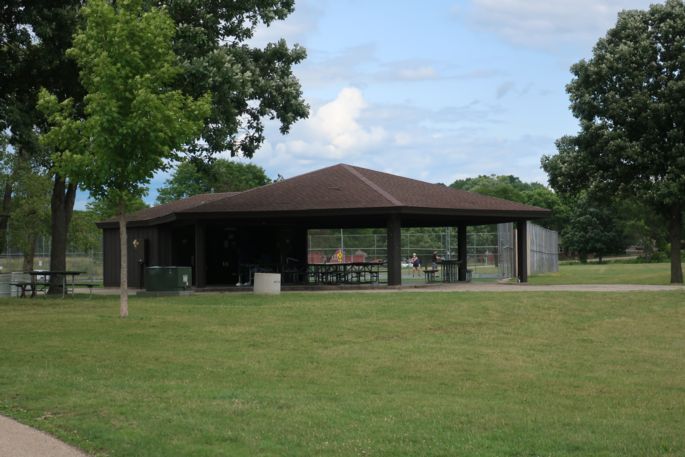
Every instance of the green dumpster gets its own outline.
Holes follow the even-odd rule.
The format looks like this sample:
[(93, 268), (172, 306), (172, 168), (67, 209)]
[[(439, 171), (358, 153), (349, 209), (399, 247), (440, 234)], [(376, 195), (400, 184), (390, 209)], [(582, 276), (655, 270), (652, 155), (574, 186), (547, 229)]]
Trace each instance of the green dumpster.
[(192, 282), (192, 271), (191, 267), (172, 266), (152, 266), (145, 268), (144, 283), (146, 291), (177, 291), (190, 289)]

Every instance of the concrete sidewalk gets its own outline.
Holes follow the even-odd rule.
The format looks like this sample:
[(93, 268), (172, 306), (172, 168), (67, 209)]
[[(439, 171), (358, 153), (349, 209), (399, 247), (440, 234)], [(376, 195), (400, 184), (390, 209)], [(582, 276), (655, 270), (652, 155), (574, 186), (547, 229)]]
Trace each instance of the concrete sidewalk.
[(57, 439), (45, 433), (29, 427), (9, 418), (0, 415), (0, 456), (7, 457), (88, 457), (88, 455), (77, 449), (68, 445)]
[[(374, 285), (364, 285), (360, 286), (350, 285), (314, 286), (282, 286), (282, 292), (332, 292), (336, 293), (345, 292), (353, 293), (364, 292), (372, 293), (399, 292), (637, 292), (660, 291), (685, 291), (685, 286), (677, 285), (608, 284), (542, 285), (491, 282), (485, 283), (474, 282), (470, 283), (465, 282), (449, 284), (436, 282), (427, 284), (423, 283), (408, 284), (400, 286)], [(216, 287), (209, 290), (193, 290), (197, 294), (238, 293), (252, 293), (252, 287), (241, 288), (231, 287)], [(119, 295), (119, 288), (93, 288), (93, 295)], [(139, 289), (129, 289), (129, 295), (136, 295)], [(75, 293), (88, 293), (87, 289), (82, 290), (77, 288)]]

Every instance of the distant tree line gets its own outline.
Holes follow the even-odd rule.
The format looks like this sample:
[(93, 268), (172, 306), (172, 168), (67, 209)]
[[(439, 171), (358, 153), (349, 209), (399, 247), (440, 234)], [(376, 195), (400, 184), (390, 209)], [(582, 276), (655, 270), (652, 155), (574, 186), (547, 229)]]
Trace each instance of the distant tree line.
[(540, 207), (552, 210), (552, 215), (548, 218), (535, 222), (560, 233), (561, 248), (569, 255), (576, 255), (583, 263), (592, 254), (600, 260), (608, 254), (623, 253), (628, 246), (636, 245), (642, 248), (646, 259), (663, 259), (663, 252), (666, 248), (665, 235), (657, 226), (658, 216), (643, 205), (633, 199), (622, 199), (615, 196), (610, 198), (597, 198), (589, 192), (579, 192), (575, 194), (559, 194), (539, 183), (527, 183), (514, 176), (508, 175), (482, 175), (477, 177), (458, 180), (453, 183), (451, 187)]

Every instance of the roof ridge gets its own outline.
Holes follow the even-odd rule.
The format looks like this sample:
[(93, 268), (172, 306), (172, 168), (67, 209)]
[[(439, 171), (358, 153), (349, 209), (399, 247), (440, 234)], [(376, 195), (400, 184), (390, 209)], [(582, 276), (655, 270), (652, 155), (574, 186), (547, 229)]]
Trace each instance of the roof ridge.
[(383, 189), (375, 183), (363, 175), (357, 170), (353, 166), (346, 164), (341, 164), (344, 169), (348, 170), (352, 174), (370, 187), (393, 204), (393, 205), (398, 206), (403, 206), (403, 204), (392, 195), (388, 192)]

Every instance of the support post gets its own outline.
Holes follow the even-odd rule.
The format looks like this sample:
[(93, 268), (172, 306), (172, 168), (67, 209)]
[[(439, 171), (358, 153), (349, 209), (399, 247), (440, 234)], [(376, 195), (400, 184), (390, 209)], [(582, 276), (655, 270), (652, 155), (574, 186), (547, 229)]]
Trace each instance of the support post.
[(205, 224), (197, 223), (195, 225), (195, 272), (194, 270), (195, 278), (195, 283), (196, 287), (201, 288), (206, 286), (206, 228)]
[(528, 264), (527, 257), (528, 253), (527, 238), (527, 221), (520, 221), (516, 223), (517, 237), (517, 270), (519, 282), (523, 283), (528, 282)]
[(459, 263), (458, 266), (458, 281), (466, 281), (467, 263), (467, 226), (463, 225), (458, 225), (458, 252), (457, 254)]
[(401, 223), (399, 215), (390, 215), (387, 221), (387, 257), (388, 279), (388, 285), (392, 286), (401, 285)]

